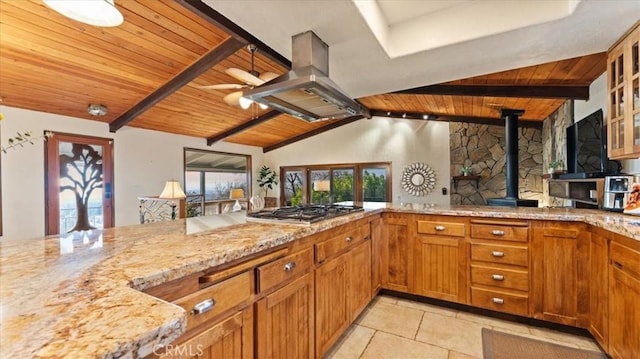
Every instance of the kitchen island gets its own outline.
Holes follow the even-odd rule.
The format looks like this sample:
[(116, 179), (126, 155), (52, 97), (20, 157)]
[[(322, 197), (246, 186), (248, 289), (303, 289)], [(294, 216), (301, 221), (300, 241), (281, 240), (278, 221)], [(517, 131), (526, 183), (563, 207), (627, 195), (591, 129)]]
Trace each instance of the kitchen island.
[(381, 213), (405, 213), (502, 219), (543, 220), (581, 222), (613, 232), (640, 242), (639, 218), (594, 210), (519, 208), (473, 206), (431, 206), (419, 204), (392, 205), (387, 204), (371, 207), (359, 212), (308, 225), (251, 223), (243, 220), (242, 215), (208, 224), (200, 218), (114, 228), (28, 240), (3, 239), (0, 243), (0, 284), (1, 318), (0, 349), (2, 358), (27, 357), (143, 357), (172, 342), (186, 330), (187, 314), (183, 308), (141, 292), (146, 289), (201, 271), (241, 261), (324, 231)]

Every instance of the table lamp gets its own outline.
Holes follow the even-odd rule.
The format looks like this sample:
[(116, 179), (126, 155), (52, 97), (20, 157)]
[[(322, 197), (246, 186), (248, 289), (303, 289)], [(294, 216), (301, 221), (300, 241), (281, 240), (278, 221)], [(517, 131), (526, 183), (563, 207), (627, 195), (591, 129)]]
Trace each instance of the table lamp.
[(170, 205), (172, 210), (171, 215), (171, 219), (175, 221), (176, 215), (176, 208), (177, 204), (175, 200), (180, 199), (186, 198), (186, 195), (182, 189), (180, 183), (176, 180), (168, 180), (165, 185), (163, 190), (159, 197), (159, 198), (163, 199), (167, 199), (171, 200)]
[(243, 208), (242, 207), (239, 202), (239, 199), (243, 199), (244, 197), (244, 193), (243, 189), (239, 188), (240, 189), (231, 189), (230, 194), (230, 199), (235, 199), (236, 201), (232, 208), (232, 209), (235, 212), (239, 211)]
[(324, 200), (325, 194), (326, 192), (330, 192), (330, 181), (328, 180), (317, 180), (319, 181), (314, 181), (313, 186), (314, 191), (319, 192), (321, 192), (321, 196), (322, 204), (324, 204)]

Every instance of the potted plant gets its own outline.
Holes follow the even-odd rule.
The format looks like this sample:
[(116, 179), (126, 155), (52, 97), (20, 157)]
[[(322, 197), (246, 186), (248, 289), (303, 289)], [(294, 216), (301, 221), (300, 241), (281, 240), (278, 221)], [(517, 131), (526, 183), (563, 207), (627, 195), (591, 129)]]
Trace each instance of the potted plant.
[(276, 202), (275, 197), (269, 198), (268, 195), (268, 191), (274, 189), (274, 185), (278, 185), (277, 175), (276, 172), (264, 164), (259, 171), (257, 181), (259, 186), (264, 193), (264, 201), (266, 207), (276, 207)]
[(549, 163), (549, 173), (552, 178), (554, 178), (554, 174), (555, 175), (565, 172), (562, 168), (563, 164), (561, 160), (556, 160)]
[(463, 165), (461, 169), (460, 170), (463, 176), (469, 176), (471, 173), (471, 166)]

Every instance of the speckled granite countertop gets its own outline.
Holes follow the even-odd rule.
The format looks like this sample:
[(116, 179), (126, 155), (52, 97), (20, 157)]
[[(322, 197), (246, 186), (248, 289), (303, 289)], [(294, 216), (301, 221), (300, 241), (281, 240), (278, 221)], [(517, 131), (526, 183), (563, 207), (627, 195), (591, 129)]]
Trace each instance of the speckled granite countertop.
[(209, 219), (203, 218), (115, 228), (72, 235), (53, 236), (30, 240), (16, 240), (4, 239), (0, 241), (0, 358), (24, 358), (33, 357), (54, 358), (121, 357), (132, 358), (148, 355), (154, 347), (172, 342), (184, 331), (186, 314), (181, 308), (144, 294), (140, 290), (301, 238), (320, 231), (383, 211), (503, 218), (536, 219), (583, 221), (635, 239), (640, 241), (640, 218), (589, 210), (490, 207), (478, 206), (433, 206), (410, 204), (402, 206), (388, 204), (367, 206), (366, 211), (325, 221), (308, 226), (276, 224), (245, 223), (243, 214), (224, 215)]

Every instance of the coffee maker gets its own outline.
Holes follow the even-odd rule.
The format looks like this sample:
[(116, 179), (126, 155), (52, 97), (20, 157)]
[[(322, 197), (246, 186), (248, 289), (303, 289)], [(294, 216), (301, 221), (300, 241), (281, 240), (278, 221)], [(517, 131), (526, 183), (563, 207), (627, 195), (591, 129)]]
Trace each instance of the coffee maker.
[(606, 176), (604, 186), (604, 194), (603, 209), (616, 212), (622, 212), (627, 202), (632, 189), (632, 185), (635, 183), (640, 183), (640, 175), (615, 175), (613, 176)]

